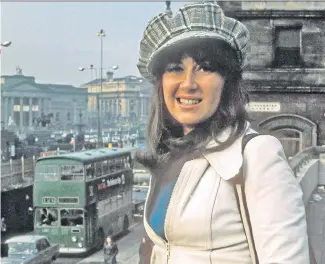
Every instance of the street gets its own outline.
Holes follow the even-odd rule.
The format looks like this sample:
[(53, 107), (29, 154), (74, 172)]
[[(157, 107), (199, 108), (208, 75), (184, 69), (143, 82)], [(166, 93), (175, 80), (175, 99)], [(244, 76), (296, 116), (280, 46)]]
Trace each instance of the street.
[[(144, 228), (141, 220), (130, 227), (130, 232), (125, 236), (119, 238), (117, 242), (119, 250), (117, 257), (118, 264), (134, 264), (138, 263), (138, 252), (139, 246), (144, 230)], [(103, 249), (91, 255), (84, 258), (61, 257), (54, 263), (59, 264), (99, 264), (103, 263)]]

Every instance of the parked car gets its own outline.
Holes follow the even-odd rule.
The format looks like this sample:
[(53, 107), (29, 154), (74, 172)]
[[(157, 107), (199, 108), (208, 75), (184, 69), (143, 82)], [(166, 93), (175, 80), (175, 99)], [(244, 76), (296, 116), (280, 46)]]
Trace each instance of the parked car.
[(7, 253), (2, 255), (6, 256), (1, 258), (1, 263), (4, 264), (48, 264), (52, 263), (56, 260), (59, 255), (59, 244), (51, 244), (45, 236), (33, 235), (22, 235), (20, 236), (16, 236), (9, 239), (4, 243), (4, 248)]

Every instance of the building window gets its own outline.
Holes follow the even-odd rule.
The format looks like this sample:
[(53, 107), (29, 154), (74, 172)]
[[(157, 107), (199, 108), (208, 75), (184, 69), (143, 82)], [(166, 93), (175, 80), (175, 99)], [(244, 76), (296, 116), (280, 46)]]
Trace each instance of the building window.
[(284, 151), (288, 159), (290, 159), (299, 152), (302, 151), (302, 135), (300, 131), (294, 129), (288, 128), (283, 128), (285, 129), (281, 129), (274, 131), (273, 130), (270, 134), (278, 138), (282, 144), (284, 149)]
[(274, 63), (276, 67), (292, 67), (301, 65), (301, 26), (296, 26), (294, 27), (276, 27), (275, 32), (275, 59)]
[(67, 114), (67, 121), (71, 121), (71, 115), (69, 111)]

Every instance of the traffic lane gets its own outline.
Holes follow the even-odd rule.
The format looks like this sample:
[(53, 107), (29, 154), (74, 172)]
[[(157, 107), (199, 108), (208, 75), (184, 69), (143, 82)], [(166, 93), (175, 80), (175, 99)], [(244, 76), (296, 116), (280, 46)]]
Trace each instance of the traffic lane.
[(77, 258), (72, 256), (70, 257), (60, 257), (53, 263), (58, 264), (76, 264), (80, 262), (83, 259), (79, 257)]
[[(130, 232), (126, 235), (118, 239), (117, 243), (119, 251), (117, 256), (117, 260), (118, 264), (133, 264), (138, 262), (138, 254), (139, 246), (143, 236), (144, 232), (144, 226), (141, 220), (130, 227)], [(103, 250), (99, 251), (77, 263), (80, 264), (95, 264), (99, 263), (103, 264), (104, 256)]]

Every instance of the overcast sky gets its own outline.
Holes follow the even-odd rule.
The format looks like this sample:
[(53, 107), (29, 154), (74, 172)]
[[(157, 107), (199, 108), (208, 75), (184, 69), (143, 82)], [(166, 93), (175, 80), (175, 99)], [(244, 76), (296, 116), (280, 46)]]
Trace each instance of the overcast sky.
[[(86, 2), (46, 2), (13, 3), (1, 2), (1, 42), (12, 41), (12, 45), (7, 48), (2, 48), (1, 61), (1, 75), (12, 75), (16, 73), (16, 66), (20, 67), (24, 75), (35, 76), (37, 82), (44, 83), (71, 84), (77, 86), (90, 80), (90, 71), (79, 72), (77, 67), (88, 67), (92, 63), (96, 68), (100, 68), (100, 39), (96, 34), (100, 29), (104, 29), (106, 33), (103, 47), (103, 67), (107, 68), (117, 64), (119, 67), (114, 76), (120, 77), (127, 75), (134, 75), (139, 76), (136, 66), (140, 39), (147, 23), (152, 17), (165, 10), (165, 2), (98, 2), (94, 3)], [(174, 12), (186, 2), (172, 2), (171, 7)]]

